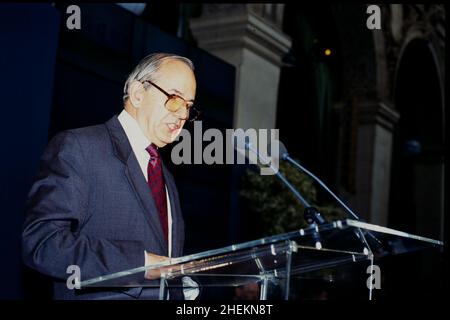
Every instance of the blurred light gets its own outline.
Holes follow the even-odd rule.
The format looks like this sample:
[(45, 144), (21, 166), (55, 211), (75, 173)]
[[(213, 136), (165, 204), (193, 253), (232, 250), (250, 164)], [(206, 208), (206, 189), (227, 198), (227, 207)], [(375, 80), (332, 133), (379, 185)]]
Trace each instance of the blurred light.
[(330, 56), (332, 52), (331, 51), (331, 50), (327, 48), (328, 49), (325, 49), (324, 53), (326, 56)]
[(416, 140), (410, 139), (411, 140), (406, 140), (403, 147), (404, 149), (404, 154), (407, 156), (416, 156), (420, 154), (422, 150), (422, 146), (420, 142)]
[(145, 9), (146, 5), (146, 3), (115, 3), (119, 6), (139, 16), (140, 15), (142, 14)]

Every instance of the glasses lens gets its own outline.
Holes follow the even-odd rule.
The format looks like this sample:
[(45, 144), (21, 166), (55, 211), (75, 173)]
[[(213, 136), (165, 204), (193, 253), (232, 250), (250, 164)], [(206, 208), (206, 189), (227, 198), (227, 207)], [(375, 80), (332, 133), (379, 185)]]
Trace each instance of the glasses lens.
[(184, 108), (185, 104), (184, 100), (178, 97), (174, 96), (168, 99), (166, 103), (166, 107), (169, 111), (173, 112), (177, 112), (180, 108)]
[(179, 97), (173, 96), (166, 102), (166, 108), (170, 111), (174, 113), (183, 120), (187, 120), (189, 116), (189, 113), (186, 107), (186, 103), (183, 99)]
[(186, 108), (186, 101), (181, 98), (176, 96), (172, 96), (174, 97), (169, 98), (166, 103), (166, 108), (170, 111), (175, 113), (179, 116), (184, 120), (195, 121), (193, 120), (197, 119), (200, 114), (200, 112), (193, 107)]

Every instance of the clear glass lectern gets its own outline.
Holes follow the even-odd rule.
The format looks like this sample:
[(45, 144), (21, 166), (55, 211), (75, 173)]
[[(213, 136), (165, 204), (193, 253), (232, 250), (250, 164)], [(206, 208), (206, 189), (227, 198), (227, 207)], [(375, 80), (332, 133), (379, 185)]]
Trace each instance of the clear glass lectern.
[[(351, 270), (355, 273), (363, 272), (365, 276), (356, 278), (367, 288), (367, 298), (371, 300), (373, 285), (367, 279), (375, 265), (374, 261), (382, 257), (434, 247), (441, 251), (443, 242), (359, 221), (347, 219), (321, 225), (316, 225), (303, 229), (226, 247), (171, 259), (165, 262), (136, 268), (81, 281), (80, 289), (96, 287), (158, 287), (160, 300), (167, 298), (167, 290), (173, 287), (181, 287), (181, 279), (186, 276), (195, 278), (195, 287), (237, 287), (256, 282), (260, 287), (259, 296), (260, 300), (275, 299), (289, 299), (294, 292), (297, 279), (308, 279), (316, 281), (331, 282), (338, 278), (340, 268), (360, 266)], [(157, 281), (144, 279), (144, 272), (151, 272), (160, 276)], [(186, 283), (182, 286), (186, 290)]]

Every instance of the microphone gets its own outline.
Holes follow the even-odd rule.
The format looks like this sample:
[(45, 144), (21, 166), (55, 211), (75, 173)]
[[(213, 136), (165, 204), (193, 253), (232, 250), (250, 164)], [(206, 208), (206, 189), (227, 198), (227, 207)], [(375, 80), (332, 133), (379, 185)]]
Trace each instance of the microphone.
[(299, 169), (310, 177), (314, 180), (334, 198), (354, 219), (359, 220), (360, 220), (359, 216), (352, 211), (340, 198), (336, 195), (317, 177), (311, 172), (305, 168), (299, 163), (290, 157), (288, 152), (286, 148), (282, 142), (280, 140), (279, 145), (279, 149), (280, 159), (287, 161)]
[[(352, 216), (355, 220), (361, 221), (358, 215), (351, 210), (340, 198), (327, 187), (325, 183), (321, 181), (318, 177), (304, 167), (299, 163), (290, 157), (288, 152), (284, 144), (279, 140), (279, 151), (280, 159), (288, 162), (293, 165), (298, 169), (306, 174), (314, 180), (325, 190)], [(371, 232), (369, 230), (367, 233), (371, 239), (375, 241), (376, 245), (379, 246), (383, 243)], [(368, 246), (367, 242), (366, 243)]]
[(289, 189), (305, 208), (304, 215), (305, 219), (308, 224), (312, 225), (316, 223), (320, 225), (326, 223), (326, 221), (315, 207), (311, 206), (308, 202), (285, 177), (281, 173), (277, 168), (274, 168), (270, 161), (256, 149), (253, 146), (248, 140), (248, 136), (246, 136), (244, 141), (237, 139), (238, 143), (234, 145), (239, 152), (247, 150), (253, 153), (261, 163), (268, 164), (270, 168), (275, 174), (280, 181)]

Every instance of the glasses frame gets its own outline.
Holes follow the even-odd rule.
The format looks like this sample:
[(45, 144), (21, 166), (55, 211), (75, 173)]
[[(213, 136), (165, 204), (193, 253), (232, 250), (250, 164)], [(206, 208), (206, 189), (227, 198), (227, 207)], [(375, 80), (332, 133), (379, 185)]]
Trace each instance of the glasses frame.
[[(188, 101), (187, 101), (182, 97), (176, 94), (171, 94), (166, 91), (156, 84), (149, 80), (142, 81), (143, 85), (144, 83), (148, 83), (150, 84), (156, 88), (165, 95), (166, 95), (167, 99), (164, 104), (165, 108), (169, 111), (173, 113), (176, 113), (180, 110), (173, 111), (169, 110), (166, 105), (169, 100), (173, 98), (177, 98), (181, 99), (186, 102), (187, 116), (187, 118), (181, 118), (182, 120), (192, 122), (196, 120), (200, 116), (201, 112), (201, 111), (196, 108), (192, 105), (191, 106), (187, 106)], [(196, 115), (191, 119), (190, 116), (191, 109), (195, 111)]]

